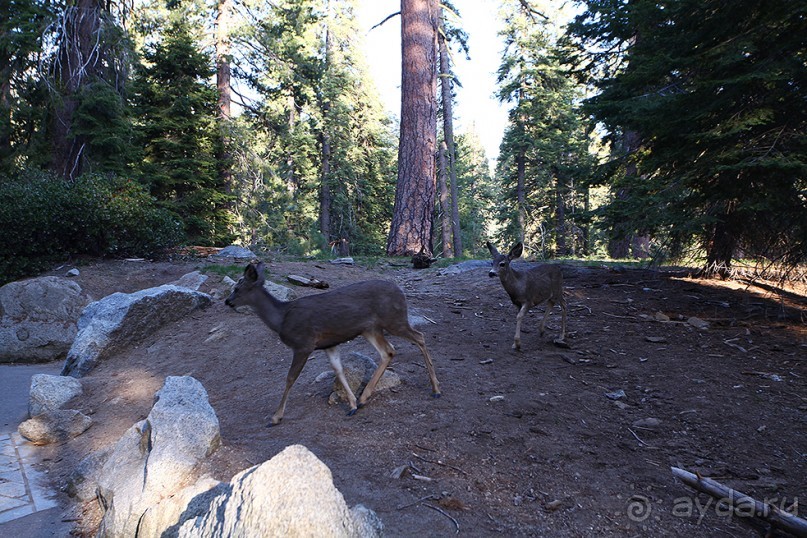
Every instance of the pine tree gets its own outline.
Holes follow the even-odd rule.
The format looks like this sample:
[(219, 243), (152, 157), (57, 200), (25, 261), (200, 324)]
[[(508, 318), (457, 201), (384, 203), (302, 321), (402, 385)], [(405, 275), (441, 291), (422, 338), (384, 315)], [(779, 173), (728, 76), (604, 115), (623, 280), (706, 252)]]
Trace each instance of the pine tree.
[(640, 138), (639, 150), (632, 155), (639, 173), (613, 176), (614, 185), (630, 189), (631, 200), (614, 200), (609, 209), (612, 220), (630, 223), (635, 230), (649, 230), (674, 253), (694, 239), (706, 252), (705, 274), (729, 274), (734, 257), (744, 254), (797, 264), (807, 256), (807, 203), (804, 198), (807, 164), (804, 50), (807, 31), (807, 5), (791, 0), (769, 5), (747, 0), (732, 3), (687, 0), (668, 4), (640, 1), (618, 3), (601, 1), (587, 2), (588, 10), (571, 26), (571, 39), (579, 46), (573, 59), (583, 75), (596, 78), (600, 93), (589, 101), (590, 109), (615, 138), (633, 130)]
[(228, 218), (224, 209), (227, 199), (216, 168), (216, 123), (217, 93), (210, 80), (213, 73), (211, 56), (200, 51), (197, 40), (193, 36), (188, 18), (177, 12), (171, 18), (160, 41), (144, 51), (145, 65), (141, 66), (136, 83), (135, 105), (140, 122), (138, 129), (142, 142), (144, 158), (141, 168), (141, 173), (153, 196), (178, 213), (184, 220), (187, 234), (192, 241), (202, 244), (213, 244), (229, 241)]

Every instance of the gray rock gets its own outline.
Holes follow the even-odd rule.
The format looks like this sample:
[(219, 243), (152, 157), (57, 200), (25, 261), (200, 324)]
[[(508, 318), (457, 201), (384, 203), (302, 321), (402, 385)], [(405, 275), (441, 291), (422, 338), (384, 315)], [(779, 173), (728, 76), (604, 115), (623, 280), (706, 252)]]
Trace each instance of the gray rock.
[(46, 374), (34, 374), (31, 379), (28, 408), (30, 418), (49, 410), (53, 410), (61, 408), (65, 403), (82, 393), (82, 388), (81, 383), (78, 379), (67, 376), (57, 376)]
[(125, 347), (139, 343), (147, 336), (168, 323), (181, 319), (193, 311), (211, 304), (211, 299), (209, 295), (182, 287), (171, 285), (165, 285), (129, 294), (121, 293), (114, 293), (101, 300), (89, 304), (84, 310), (78, 322), (78, 333), (68, 352), (62, 374), (80, 378), (87, 373), (98, 363)]
[(250, 249), (235, 245), (231, 245), (224, 248), (220, 251), (210, 256), (212, 258), (233, 258), (239, 260), (249, 260), (257, 258), (257, 257)]
[(202, 477), (194, 484), (182, 489), (170, 497), (164, 499), (157, 504), (146, 510), (138, 525), (137, 537), (146, 537), (174, 538), (178, 536), (179, 529), (184, 522), (203, 515), (209, 510), (211, 502), (219, 495), (227, 493), (230, 489), (229, 484), (224, 484), (209, 477)]
[(101, 505), (105, 510), (101, 524), (99, 535), (112, 538), (137, 536), (137, 523), (148, 509), (181, 489), (192, 476), (195, 467), (216, 449), (220, 441), (218, 419), (209, 404), (206, 391), (198, 381), (191, 377), (167, 377), (163, 388), (158, 391), (155, 403), (147, 418), (131, 427), (120, 439), (103, 465), (98, 483), (98, 495)]
[(184, 275), (177, 280), (168, 284), (195, 290), (198, 290), (202, 284), (207, 281), (208, 277), (207, 275), (203, 275), (200, 271), (194, 271)]
[(85, 502), (96, 498), (98, 482), (102, 468), (112, 451), (112, 447), (107, 448), (95, 451), (84, 457), (76, 466), (68, 477), (66, 483), (66, 492), (69, 496)]
[[(376, 518), (369, 517), (367, 508), (349, 509), (341, 493), (335, 488), (330, 470), (306, 448), (300, 445), (292, 445), (268, 461), (238, 473), (231, 481), (231, 489), (215, 498), (206, 514), (185, 522), (179, 529), (179, 537), (218, 536), (318, 536), (340, 537), (381, 536), (377, 529), (384, 528)], [(357, 521), (354, 512), (361, 520)]]
[(646, 418), (645, 419), (641, 419), (633, 422), (632, 426), (638, 428), (656, 429), (660, 426), (661, 422), (658, 418)]
[(21, 435), (36, 445), (44, 445), (66, 441), (81, 434), (91, 426), (92, 419), (76, 410), (62, 410), (58, 409), (46, 411), (20, 424), (18, 430)]
[(80, 271), (76, 268), (73, 268), (68, 271), (67, 270), (66, 276), (69, 277), (77, 277), (80, 275)]
[(77, 322), (89, 299), (82, 291), (78, 283), (63, 278), (51, 276), (12, 282), (0, 288), (0, 363), (11, 362), (45, 362), (59, 360), (65, 357), (77, 333)]

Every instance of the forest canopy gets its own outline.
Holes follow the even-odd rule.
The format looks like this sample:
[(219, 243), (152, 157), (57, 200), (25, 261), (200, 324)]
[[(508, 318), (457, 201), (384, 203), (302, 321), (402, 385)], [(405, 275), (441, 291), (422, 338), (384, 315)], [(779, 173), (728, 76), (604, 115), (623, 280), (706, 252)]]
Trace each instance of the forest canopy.
[[(0, 0), (5, 16), (0, 23), (0, 221), (8, 239), (0, 248), (0, 284), (73, 256), (159, 256), (182, 244), (223, 246), (232, 243), (300, 255), (384, 255), (393, 223), (406, 229), (393, 213), (397, 188), (408, 182), (413, 159), (423, 148), (399, 154), (399, 123), (383, 108), (365, 62), (356, 0), (204, 0), (127, 2), (88, 0)], [(524, 242), (532, 256), (635, 258), (696, 263), (705, 275), (730, 275), (741, 258), (796, 268), (807, 256), (807, 46), (807, 6), (798, 0), (718, 2), (713, 0), (664, 2), (596, 0), (577, 3), (577, 16), (564, 22), (550, 1), (500, 0), (501, 55), (496, 96), (508, 110), (508, 123), (493, 168), (474, 132), (453, 133), (453, 103), (462, 96), (451, 65), (462, 56), (474, 57), (462, 27), (461, 3), (418, 0), (440, 18), (420, 43), (433, 43), (435, 53), (418, 70), (439, 73), (426, 128), (435, 171), (405, 197), (429, 196), (426, 233), (416, 239), (430, 256), (485, 256), (484, 241)], [(403, 13), (416, 3), (402, 0)]]

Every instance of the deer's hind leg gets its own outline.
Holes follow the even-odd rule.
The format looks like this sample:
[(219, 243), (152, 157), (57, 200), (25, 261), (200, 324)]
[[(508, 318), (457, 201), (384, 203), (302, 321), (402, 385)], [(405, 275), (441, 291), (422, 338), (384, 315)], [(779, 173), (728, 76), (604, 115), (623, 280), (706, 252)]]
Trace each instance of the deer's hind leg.
[(382, 331), (378, 329), (366, 331), (363, 335), (379, 353), (380, 357), (380, 361), (378, 366), (371, 378), (365, 387), (358, 401), (358, 406), (364, 406), (374, 391), (377, 384), (384, 372), (391, 362), (395, 352), (394, 348), (385, 338)]
[(355, 414), (357, 407), (357, 401), (346, 379), (343, 369), (338, 348), (335, 346), (325, 350), (336, 376), (340, 382), (346, 393), (350, 407), (349, 415)]
[(423, 356), (430, 379), (432, 387), (432, 396), (436, 398), (440, 397), (441, 393), (435, 370), (431, 356), (425, 344), (425, 339), (423, 334), (409, 326), (393, 334), (408, 339), (418, 346)]
[(284, 415), (287, 399), (292, 386), (298, 377), (311, 353), (308, 349), (303, 351), (295, 351), (291, 365), (287, 376), (285, 389), (278, 407), (271, 419), (271, 425), (276, 425), (280, 423)]

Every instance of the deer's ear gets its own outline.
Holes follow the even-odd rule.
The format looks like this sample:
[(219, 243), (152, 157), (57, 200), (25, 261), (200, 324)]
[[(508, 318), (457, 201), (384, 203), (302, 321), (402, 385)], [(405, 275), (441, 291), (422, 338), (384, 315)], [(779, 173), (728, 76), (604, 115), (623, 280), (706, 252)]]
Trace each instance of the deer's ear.
[(488, 241), (487, 240), (486, 244), (489, 251), (493, 257), (495, 257), (499, 255), (499, 253), (495, 246), (494, 246)]
[(257, 276), (256, 280), (261, 281), (261, 282), (264, 280), (265, 276), (264, 277), (265, 271), (265, 267), (263, 262), (259, 262), (255, 265), (255, 269)]
[(520, 242), (513, 246), (508, 254), (509, 259), (514, 259), (518, 258), (522, 255), (523, 251), (523, 244)]
[(244, 274), (244, 278), (250, 281), (256, 281), (259, 275), (256, 266), (250, 263), (245, 269)]

